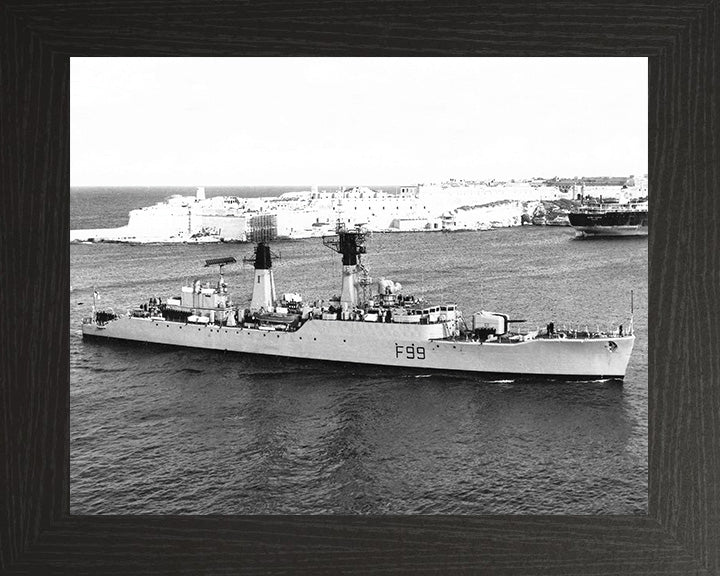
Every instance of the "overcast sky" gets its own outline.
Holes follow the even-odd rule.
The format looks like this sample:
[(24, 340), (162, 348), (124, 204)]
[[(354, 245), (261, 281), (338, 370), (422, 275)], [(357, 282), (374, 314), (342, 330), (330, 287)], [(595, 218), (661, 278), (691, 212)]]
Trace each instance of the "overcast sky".
[(455, 178), (474, 179), (643, 174), (647, 172), (647, 58), (76, 58), (71, 58), (71, 186), (116, 185), (214, 185), (409, 184)]

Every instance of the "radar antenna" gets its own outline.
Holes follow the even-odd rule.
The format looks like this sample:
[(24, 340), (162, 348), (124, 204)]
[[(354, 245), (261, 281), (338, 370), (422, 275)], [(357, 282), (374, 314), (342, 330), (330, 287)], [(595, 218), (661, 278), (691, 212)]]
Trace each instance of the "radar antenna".
[(224, 281), (223, 274), (223, 266), (228, 265), (226, 264), (236, 263), (236, 259), (233, 257), (227, 257), (223, 258), (206, 259), (204, 267), (208, 267), (216, 265), (220, 266), (219, 267), (219, 273), (218, 290), (223, 293), (227, 291), (227, 286)]
[(234, 257), (226, 257), (224, 258), (206, 259), (204, 268), (215, 265), (219, 265), (221, 269), (224, 265), (237, 262)]
[(338, 220), (336, 227), (336, 235), (332, 236), (323, 236), (323, 245), (342, 255), (342, 263), (346, 266), (351, 266), (360, 264), (361, 260), (361, 255), (366, 253), (366, 249), (365, 245), (368, 234), (367, 230), (361, 225), (357, 225), (352, 229), (348, 229), (345, 224)]
[(272, 251), (265, 241), (259, 241), (256, 246), (252, 255), (243, 258), (243, 264), (253, 264), (256, 269), (271, 269), (273, 259), (281, 259), (281, 253)]

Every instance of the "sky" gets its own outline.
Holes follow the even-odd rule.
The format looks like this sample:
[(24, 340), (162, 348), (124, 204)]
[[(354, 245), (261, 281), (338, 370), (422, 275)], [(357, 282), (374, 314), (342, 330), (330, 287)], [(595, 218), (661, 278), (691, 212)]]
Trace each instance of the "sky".
[(503, 180), (539, 177), (622, 176), (647, 173), (648, 107), (647, 58), (71, 58), (71, 186), (197, 186), (418, 184), (450, 179)]

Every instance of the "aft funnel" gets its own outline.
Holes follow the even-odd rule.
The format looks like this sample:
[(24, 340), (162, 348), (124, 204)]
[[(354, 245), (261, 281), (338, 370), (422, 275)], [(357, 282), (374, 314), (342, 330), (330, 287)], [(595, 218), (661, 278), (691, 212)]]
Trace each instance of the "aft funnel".
[(341, 304), (351, 308), (357, 306), (359, 302), (357, 287), (361, 283), (361, 279), (365, 273), (361, 263), (361, 255), (366, 253), (365, 243), (367, 238), (367, 231), (361, 226), (357, 226), (353, 229), (347, 229), (343, 223), (338, 222), (336, 229), (337, 235), (323, 238), (323, 245), (342, 255), (342, 262), (343, 266), (342, 281)]

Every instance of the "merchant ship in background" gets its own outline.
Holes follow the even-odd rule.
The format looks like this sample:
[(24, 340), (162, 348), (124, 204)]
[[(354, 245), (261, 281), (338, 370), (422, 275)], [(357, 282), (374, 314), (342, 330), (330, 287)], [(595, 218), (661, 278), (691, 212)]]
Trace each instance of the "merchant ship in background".
[(574, 227), (578, 237), (643, 236), (648, 236), (648, 205), (647, 186), (637, 188), (632, 178), (624, 185), (618, 198), (613, 197), (607, 198), (586, 196), (584, 190), (577, 196), (582, 205), (572, 209), (568, 215), (570, 225)]

